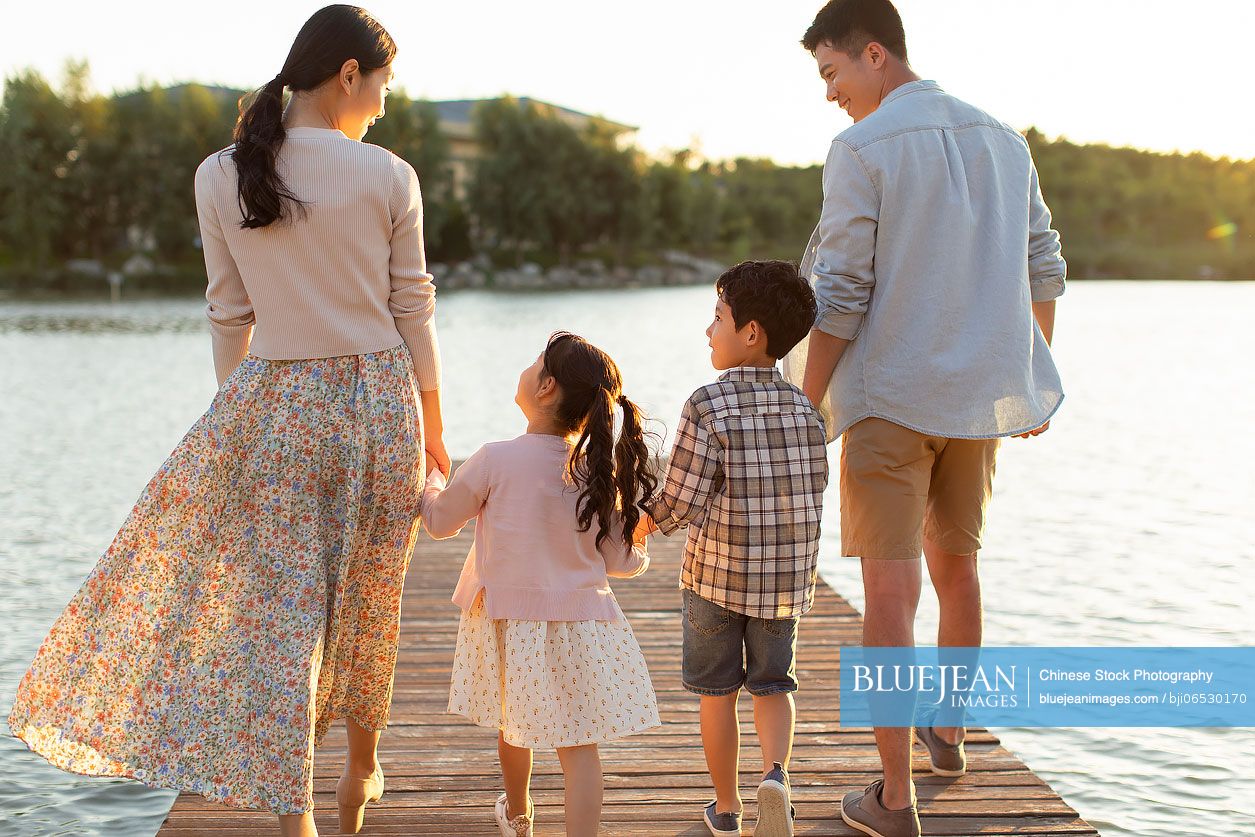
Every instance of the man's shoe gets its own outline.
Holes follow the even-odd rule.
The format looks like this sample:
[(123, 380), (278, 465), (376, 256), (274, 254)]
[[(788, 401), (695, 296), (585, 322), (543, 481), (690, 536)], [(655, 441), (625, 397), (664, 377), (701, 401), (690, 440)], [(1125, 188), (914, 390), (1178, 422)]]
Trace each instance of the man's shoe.
[[(933, 726), (916, 726), (915, 732), (918, 739), (928, 749), (931, 772), (938, 776), (954, 778), (963, 776), (966, 771), (966, 759), (963, 741), (956, 744), (949, 744), (938, 737)], [(934, 719), (930, 717), (922, 720), (922, 723), (929, 723)]]
[(754, 837), (793, 837), (795, 812), (791, 803), (791, 791), (787, 773), (780, 763), (774, 763), (773, 768), (763, 779), (758, 788), (757, 795), (758, 804), (757, 819), (753, 833)]
[(711, 834), (720, 837), (739, 837), (741, 833), (741, 822), (742, 816), (741, 812), (716, 813), (716, 801), (712, 801), (704, 810), (703, 819)]
[(862, 792), (852, 792), (846, 795), (841, 805), (841, 816), (845, 823), (871, 837), (920, 837), (921, 830), (916, 803), (905, 809), (893, 810), (886, 809), (881, 802), (883, 780), (876, 780)]

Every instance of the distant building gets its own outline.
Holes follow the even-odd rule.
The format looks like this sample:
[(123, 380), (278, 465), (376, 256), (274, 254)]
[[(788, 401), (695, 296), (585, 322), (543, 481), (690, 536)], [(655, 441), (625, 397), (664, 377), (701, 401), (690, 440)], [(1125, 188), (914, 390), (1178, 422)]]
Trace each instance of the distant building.
[[(474, 161), (482, 154), (479, 144), (474, 134), (472, 117), (474, 106), (486, 99), (463, 99), (455, 100), (432, 101), (439, 114), (439, 128), (448, 141), (455, 195), (460, 198), (464, 196), (470, 179)], [(577, 128), (583, 127), (590, 119), (596, 118), (616, 132), (620, 142), (629, 142), (638, 129), (632, 126), (588, 114), (565, 107), (526, 97), (520, 97), (516, 100), (523, 106), (528, 104), (551, 113)]]

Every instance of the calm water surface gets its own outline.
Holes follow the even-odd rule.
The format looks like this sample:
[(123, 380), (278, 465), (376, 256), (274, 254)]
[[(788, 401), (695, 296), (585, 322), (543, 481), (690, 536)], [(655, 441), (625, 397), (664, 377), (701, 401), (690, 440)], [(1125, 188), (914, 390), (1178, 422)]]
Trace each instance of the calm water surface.
[[(1068, 397), (1050, 432), (1034, 440), (1007, 440), (1001, 455), (983, 563), (989, 644), (1092, 645), (1255, 645), (1250, 599), (1255, 563), (1255, 391), (1249, 364), (1255, 356), (1255, 284), (1077, 283), (1060, 302), (1056, 349)], [(216, 388), (201, 302), (180, 300), (109, 305), (0, 303), (0, 717), (7, 716), (17, 683), (51, 623), (101, 554), (152, 474), (209, 402)], [(575, 330), (604, 347), (620, 363), (628, 393), (671, 429), (688, 392), (712, 378), (703, 336), (714, 297), (706, 287), (529, 295), (465, 292), (442, 297), (440, 318), (449, 449), (465, 457), (483, 442), (520, 433), (524, 424), (512, 401), (518, 371), (530, 364), (553, 329)], [(1000, 731), (1005, 742), (1105, 835), (1152, 836), (1255, 834), (1255, 730), (1015, 730)], [(128, 782), (79, 778), (58, 772), (6, 735), (0, 742), (0, 835), (152, 835), (173, 796)], [(830, 491), (822, 566), (826, 578), (861, 608), (857, 562), (838, 558), (835, 491)], [(937, 607), (926, 591), (919, 622), (919, 642), (935, 636)]]

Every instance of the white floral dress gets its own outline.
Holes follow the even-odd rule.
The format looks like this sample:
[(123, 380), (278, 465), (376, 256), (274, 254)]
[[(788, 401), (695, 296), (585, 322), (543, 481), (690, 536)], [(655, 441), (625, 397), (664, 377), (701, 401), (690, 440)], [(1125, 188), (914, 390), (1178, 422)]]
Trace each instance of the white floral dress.
[(507, 744), (529, 748), (556, 748), (601, 743), (660, 726), (655, 694), (643, 655), (626, 618), (619, 621), (539, 621), (486, 618), (482, 594), (471, 609), (462, 613), (454, 661), (448, 712), (462, 715), (478, 725), (499, 728)]

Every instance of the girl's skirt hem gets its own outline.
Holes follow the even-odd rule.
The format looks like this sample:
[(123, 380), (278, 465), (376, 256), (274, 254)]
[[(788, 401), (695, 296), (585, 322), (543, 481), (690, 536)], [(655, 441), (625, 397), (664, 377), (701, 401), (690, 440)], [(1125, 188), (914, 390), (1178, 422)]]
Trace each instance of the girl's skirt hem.
[(603, 744), (648, 731), (660, 726), (660, 722), (647, 722), (635, 728), (629, 727), (615, 731), (610, 735), (560, 740), (549, 740), (531, 739), (520, 736), (504, 728), (495, 720), (488, 718), (478, 718), (468, 713), (449, 710), (449, 714), (455, 714), (480, 727), (499, 730), (507, 744), (516, 747), (530, 749), (554, 749)]

